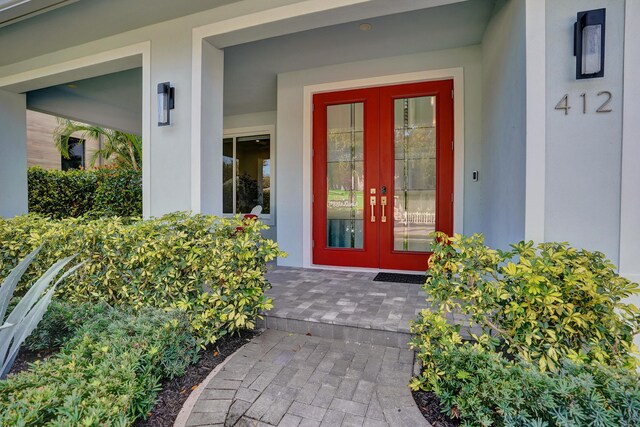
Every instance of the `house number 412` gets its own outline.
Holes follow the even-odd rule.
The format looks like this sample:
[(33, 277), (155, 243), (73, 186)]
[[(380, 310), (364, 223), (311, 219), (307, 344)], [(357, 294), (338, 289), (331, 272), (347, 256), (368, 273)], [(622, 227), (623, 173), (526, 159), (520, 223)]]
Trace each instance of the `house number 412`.
[[(612, 108), (610, 106), (612, 99), (612, 93), (608, 91), (602, 91), (597, 93), (597, 97), (600, 98), (601, 105), (594, 111), (597, 113), (608, 113), (612, 112)], [(565, 94), (555, 107), (556, 110), (564, 110), (565, 115), (569, 115), (569, 109), (573, 108), (569, 104), (569, 94)], [(585, 114), (587, 113), (587, 93), (583, 93), (579, 96), (582, 98), (582, 113)]]

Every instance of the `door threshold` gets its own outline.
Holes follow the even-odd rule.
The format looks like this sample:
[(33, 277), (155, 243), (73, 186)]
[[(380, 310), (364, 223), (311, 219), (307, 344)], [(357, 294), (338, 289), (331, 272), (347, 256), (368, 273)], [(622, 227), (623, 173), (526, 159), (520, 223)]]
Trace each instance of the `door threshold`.
[(401, 270), (383, 269), (375, 268), (353, 267), (339, 266), (323, 265), (319, 265), (314, 264), (306, 266), (302, 268), (322, 270), (340, 271), (351, 272), (374, 273), (388, 273), (411, 274), (426, 274), (426, 268), (424, 271), (416, 270)]

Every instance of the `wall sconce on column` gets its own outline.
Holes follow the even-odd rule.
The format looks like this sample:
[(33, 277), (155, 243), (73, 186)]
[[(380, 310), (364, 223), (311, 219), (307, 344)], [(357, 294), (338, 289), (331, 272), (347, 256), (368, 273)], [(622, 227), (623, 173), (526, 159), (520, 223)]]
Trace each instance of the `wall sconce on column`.
[(605, 31), (606, 9), (601, 9), (579, 12), (577, 15), (577, 21), (574, 26), (574, 54), (576, 57), (576, 79), (587, 79), (604, 77), (605, 55)]
[(170, 117), (170, 110), (174, 109), (175, 88), (171, 86), (169, 82), (159, 83), (157, 87), (157, 118), (158, 126), (167, 126), (171, 124)]

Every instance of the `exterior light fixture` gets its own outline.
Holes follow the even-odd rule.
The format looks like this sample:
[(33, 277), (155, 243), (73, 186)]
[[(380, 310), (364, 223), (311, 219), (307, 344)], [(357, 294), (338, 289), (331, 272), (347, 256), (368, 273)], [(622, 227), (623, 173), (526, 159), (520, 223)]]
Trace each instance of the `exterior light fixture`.
[(576, 57), (576, 79), (587, 79), (604, 77), (605, 55), (605, 31), (606, 9), (599, 9), (581, 12), (577, 13), (577, 21), (574, 26), (574, 54)]
[(359, 25), (359, 29), (362, 31), (370, 31), (372, 29), (372, 25), (369, 23), (362, 23)]
[(171, 124), (170, 117), (170, 110), (174, 109), (175, 88), (171, 86), (169, 82), (159, 83), (157, 87), (157, 116), (158, 126), (167, 126)]

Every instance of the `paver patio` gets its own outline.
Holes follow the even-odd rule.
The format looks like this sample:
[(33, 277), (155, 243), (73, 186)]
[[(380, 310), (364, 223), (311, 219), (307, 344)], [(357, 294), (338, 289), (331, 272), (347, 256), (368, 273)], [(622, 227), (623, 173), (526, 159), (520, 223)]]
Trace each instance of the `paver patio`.
[(412, 373), (414, 356), (411, 350), (271, 330), (266, 330), (231, 357), (220, 371), (208, 381), (185, 425), (190, 426), (425, 426), (429, 426), (416, 406), (407, 385)]

